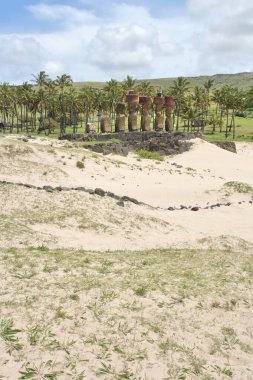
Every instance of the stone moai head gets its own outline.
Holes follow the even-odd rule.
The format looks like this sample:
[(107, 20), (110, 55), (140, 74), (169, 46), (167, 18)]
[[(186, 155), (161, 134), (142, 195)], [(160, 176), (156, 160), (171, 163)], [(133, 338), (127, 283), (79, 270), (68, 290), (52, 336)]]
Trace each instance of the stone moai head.
[(116, 106), (115, 110), (116, 112), (115, 128), (115, 132), (124, 132), (125, 130), (125, 103), (117, 103)]
[(109, 117), (107, 114), (103, 114), (101, 117), (100, 124), (100, 128), (102, 133), (106, 133), (111, 132), (110, 118)]
[(171, 96), (166, 96), (165, 99), (165, 104), (166, 116), (165, 127), (166, 131), (171, 132), (173, 131), (174, 127), (173, 123), (173, 119), (172, 114), (173, 116), (173, 111), (175, 107), (176, 104), (174, 100)]
[(158, 93), (156, 97), (154, 98), (155, 110), (155, 129), (157, 130), (161, 130), (163, 129), (164, 119), (163, 113), (164, 103), (165, 102), (164, 98), (161, 93)]
[(138, 130), (137, 117), (137, 106), (139, 102), (139, 97), (131, 90), (126, 96), (126, 101), (128, 104), (128, 110), (129, 114), (128, 119), (128, 127), (129, 131), (134, 131)]
[(171, 112), (172, 112), (175, 107), (175, 103), (176, 104), (174, 99), (172, 99), (174, 98), (170, 96), (166, 96), (165, 99), (166, 112), (167, 110)]
[(115, 107), (116, 113), (117, 115), (124, 114), (125, 117), (125, 103), (120, 103), (122, 102), (116, 104), (116, 109)]
[(141, 130), (144, 131), (148, 131), (152, 128), (150, 128), (151, 124), (151, 114), (152, 98), (148, 96), (142, 96), (139, 98), (139, 102), (141, 105)]

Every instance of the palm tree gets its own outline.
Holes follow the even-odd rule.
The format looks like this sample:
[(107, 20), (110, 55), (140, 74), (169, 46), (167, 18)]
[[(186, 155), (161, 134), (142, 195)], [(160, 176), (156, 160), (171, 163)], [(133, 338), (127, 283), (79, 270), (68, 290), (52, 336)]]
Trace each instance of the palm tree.
[(210, 96), (210, 91), (214, 83), (214, 79), (207, 79), (209, 80), (205, 81), (203, 85), (206, 92), (207, 99), (206, 116), (206, 120), (208, 115), (208, 111)]
[(28, 125), (31, 120), (30, 121), (29, 114), (30, 106), (31, 102), (32, 86), (32, 85), (27, 82), (24, 82), (20, 87), (20, 89), (21, 101), (24, 106), (24, 110), (25, 112), (23, 121), (21, 118), (21, 122), (22, 124), (24, 120), (26, 130), (28, 133)]
[(194, 87), (194, 92), (192, 96), (192, 97), (194, 101), (194, 105), (195, 109), (198, 114), (198, 125), (201, 126), (202, 132), (204, 128), (204, 126), (206, 123), (205, 114), (206, 116), (206, 109), (208, 105), (208, 101), (207, 94), (204, 88), (197, 86)]
[(128, 75), (127, 74), (126, 80), (125, 78), (122, 84), (122, 88), (125, 95), (126, 94), (131, 90), (134, 90), (136, 86), (136, 79), (135, 79), (132, 77)]
[(44, 90), (46, 85), (49, 80), (49, 76), (47, 75), (45, 71), (41, 71), (36, 75), (32, 74), (33, 77), (32, 82), (33, 82), (37, 85), (39, 89), (40, 99), (40, 125), (43, 125), (44, 115)]
[(106, 84), (104, 88), (104, 90), (107, 94), (107, 96), (109, 104), (110, 114), (111, 120), (115, 119), (115, 109), (116, 103), (122, 101), (123, 99), (124, 92), (122, 91), (122, 87), (118, 81), (113, 79), (109, 80), (111, 81), (106, 82)]
[(185, 108), (183, 115), (182, 113), (182, 116), (185, 121), (187, 121), (187, 131), (191, 130), (191, 133), (194, 126), (195, 128), (199, 115), (196, 109), (192, 106)]
[(247, 92), (246, 95), (246, 101), (249, 108), (253, 107), (253, 85), (251, 85), (251, 86)]
[(4, 125), (4, 128), (6, 128), (6, 125), (8, 117), (8, 111), (10, 104), (10, 87), (9, 83), (5, 82), (0, 86), (0, 108), (2, 121)]
[(93, 112), (94, 114), (94, 104), (95, 92), (96, 90), (90, 86), (86, 86), (88, 87), (83, 87), (80, 92), (79, 98), (83, 104), (84, 105), (85, 119), (85, 126), (87, 130), (87, 125), (89, 121), (90, 114)]
[(212, 87), (214, 83), (214, 79), (207, 79), (209, 80), (205, 81), (203, 85), (205, 89), (209, 96), (210, 93), (210, 90)]
[(156, 91), (154, 86), (152, 85), (150, 81), (142, 80), (137, 86), (137, 91), (139, 95), (144, 96), (151, 96), (151, 97), (155, 96)]
[(231, 126), (229, 130), (230, 132), (232, 127), (233, 139), (235, 139), (235, 115), (236, 111), (242, 111), (245, 107), (245, 100), (243, 92), (241, 91), (237, 88), (233, 88), (231, 89), (230, 102), (230, 106), (232, 111)]
[(65, 133), (66, 123), (66, 111), (64, 95), (64, 90), (72, 85), (73, 81), (70, 75), (64, 74), (62, 75), (57, 77), (55, 81), (56, 86), (58, 86), (60, 90), (60, 94), (61, 110), (62, 115), (61, 120), (61, 134)]
[(183, 77), (178, 77), (176, 81), (175, 79), (173, 82), (173, 86), (171, 88), (171, 93), (175, 100), (176, 104), (176, 114), (177, 118), (176, 129), (178, 132), (179, 126), (180, 114), (182, 105), (184, 98), (185, 94), (189, 91), (189, 86), (190, 82), (186, 79)]
[(220, 114), (220, 122), (216, 125), (219, 125), (220, 129), (220, 133), (222, 132), (223, 120), (224, 106), (224, 102), (222, 90), (216, 89), (213, 92), (211, 99), (212, 101), (216, 103), (216, 117), (218, 114), (218, 110)]

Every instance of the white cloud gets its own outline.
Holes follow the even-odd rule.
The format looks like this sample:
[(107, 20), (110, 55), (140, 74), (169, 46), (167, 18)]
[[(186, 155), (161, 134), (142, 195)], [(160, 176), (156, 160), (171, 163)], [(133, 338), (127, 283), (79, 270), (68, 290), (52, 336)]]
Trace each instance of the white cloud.
[(0, 67), (3, 80), (23, 81), (33, 72), (45, 70), (53, 77), (65, 72), (71, 74), (74, 80), (108, 80), (112, 77), (121, 80), (128, 74), (140, 78), (187, 75), (212, 74), (220, 72), (235, 72), (253, 70), (252, 52), (253, 40), (253, 3), (248, 0), (188, 0), (186, 9), (182, 15), (173, 16), (164, 14), (162, 19), (154, 18), (146, 7), (117, 2), (105, 1), (100, 11), (96, 2), (88, 0), (79, 0), (80, 7), (58, 4), (43, 3), (27, 7), (31, 15), (44, 25), (50, 24), (52, 32), (20, 35), (0, 35)]
[(60, 21), (65, 24), (65, 26), (87, 23), (96, 22), (96, 17), (90, 12), (85, 10), (81, 10), (77, 8), (71, 6), (65, 5), (50, 5), (43, 3), (35, 5), (29, 6), (27, 8), (36, 18), (41, 19), (49, 20)]
[(195, 35), (197, 42), (193, 47), (198, 53), (197, 69), (201, 72), (211, 73), (224, 72), (239, 72), (248, 69), (253, 70), (253, 63), (251, 58), (252, 54), (253, 38), (253, 2), (246, 0), (225, 0), (221, 1), (211, 0), (189, 0), (188, 4), (190, 15), (194, 17), (194, 21), (195, 25), (202, 26), (202, 32), (200, 37)]
[(118, 76), (120, 72), (127, 74), (129, 70), (147, 70), (148, 66), (152, 63), (155, 57), (155, 54), (159, 48), (159, 45), (157, 39), (157, 31), (151, 27), (148, 28), (144, 26), (136, 24), (132, 24), (127, 26), (121, 26), (101, 27), (98, 31), (94, 39), (91, 40), (89, 50), (89, 55), (91, 56), (92, 62), (102, 69), (109, 71)]
[(11, 36), (5, 35), (7, 36), (0, 36), (0, 60), (1, 64), (11, 64), (28, 65), (32, 65), (39, 64), (42, 58), (42, 48), (40, 44), (36, 39), (31, 37)]

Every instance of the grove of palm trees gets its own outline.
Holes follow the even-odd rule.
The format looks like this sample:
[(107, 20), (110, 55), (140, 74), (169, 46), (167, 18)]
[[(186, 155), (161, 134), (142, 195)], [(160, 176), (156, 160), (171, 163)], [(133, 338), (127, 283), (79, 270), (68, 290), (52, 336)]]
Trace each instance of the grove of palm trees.
[[(108, 117), (111, 132), (115, 131), (115, 111), (117, 103), (125, 102), (125, 98), (130, 90), (140, 96), (147, 96), (153, 99), (161, 90), (155, 87), (147, 80), (139, 81), (129, 76), (122, 82), (112, 79), (104, 84), (103, 90), (88, 86), (77, 89), (70, 75), (64, 74), (52, 80), (43, 70), (36, 75), (32, 75), (31, 83), (26, 82), (19, 86), (6, 83), (0, 84), (0, 131), (6, 133), (43, 133), (54, 136), (62, 136), (66, 133), (83, 133), (87, 131), (87, 126), (90, 122), (95, 126), (96, 132), (101, 132), (101, 120), (104, 116)], [(210, 139), (243, 139), (248, 140), (252, 139), (251, 125), (253, 121), (253, 85), (247, 90), (224, 84), (219, 90), (214, 87), (212, 79), (206, 80), (203, 86), (190, 87), (190, 83), (186, 78), (180, 77), (173, 81), (172, 86), (162, 91), (160, 96), (172, 96), (175, 102), (173, 117), (174, 130), (201, 131)], [(156, 105), (152, 104), (151, 109), (153, 123), (151, 128), (155, 129), (154, 114)], [(139, 104), (137, 110), (140, 116), (141, 108)]]

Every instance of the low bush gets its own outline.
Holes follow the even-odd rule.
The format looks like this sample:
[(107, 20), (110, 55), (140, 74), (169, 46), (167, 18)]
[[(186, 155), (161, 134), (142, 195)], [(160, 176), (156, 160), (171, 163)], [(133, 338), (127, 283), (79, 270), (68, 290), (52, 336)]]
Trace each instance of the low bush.
[(83, 169), (85, 167), (83, 162), (81, 161), (77, 161), (76, 163), (76, 167), (80, 168), (78, 169)]
[(138, 156), (139, 158), (144, 159), (150, 159), (159, 161), (163, 161), (165, 159), (156, 152), (151, 152), (144, 149), (140, 149), (142, 150), (139, 150), (135, 152)]

